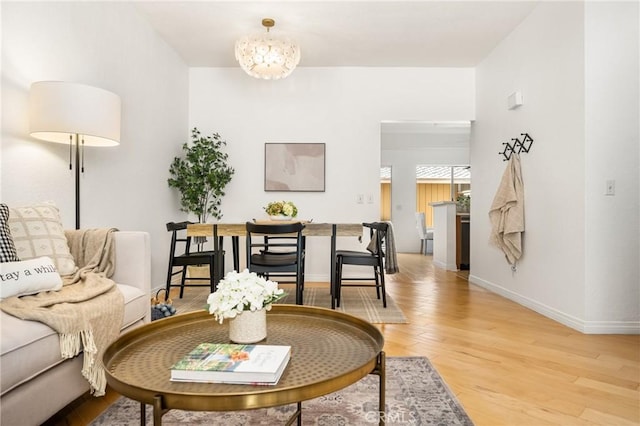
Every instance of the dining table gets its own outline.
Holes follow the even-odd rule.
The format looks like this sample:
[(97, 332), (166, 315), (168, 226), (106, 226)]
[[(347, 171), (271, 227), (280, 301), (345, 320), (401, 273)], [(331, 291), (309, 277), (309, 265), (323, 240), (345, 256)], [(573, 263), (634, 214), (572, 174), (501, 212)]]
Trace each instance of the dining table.
[[(216, 290), (218, 282), (223, 278), (224, 253), (222, 247), (224, 237), (231, 237), (233, 262), (234, 270), (238, 271), (240, 263), (239, 258), (239, 237), (246, 236), (246, 222), (244, 223), (206, 223), (188, 224), (187, 229), (187, 237), (212, 237), (216, 255), (214, 268), (213, 287)], [(331, 269), (330, 273), (331, 307), (335, 309), (336, 261), (335, 263), (337, 237), (358, 237), (361, 241), (363, 233), (363, 223), (327, 223), (299, 220), (283, 221), (261, 220), (253, 220), (254, 223), (269, 224), (280, 224), (298, 222), (304, 223), (305, 227), (302, 232), (303, 237), (330, 237), (330, 261)]]

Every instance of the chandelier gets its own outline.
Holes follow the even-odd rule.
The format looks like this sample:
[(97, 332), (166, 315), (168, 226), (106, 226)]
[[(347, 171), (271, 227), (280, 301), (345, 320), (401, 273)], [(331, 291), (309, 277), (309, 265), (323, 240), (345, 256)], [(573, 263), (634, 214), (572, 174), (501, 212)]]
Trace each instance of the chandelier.
[(276, 37), (272, 36), (269, 30), (275, 25), (274, 19), (266, 18), (262, 20), (262, 24), (266, 29), (266, 33), (243, 37), (236, 42), (235, 47), (235, 56), (243, 70), (252, 77), (270, 80), (274, 80), (287, 77), (293, 71), (300, 61), (300, 49), (297, 43), (289, 39)]

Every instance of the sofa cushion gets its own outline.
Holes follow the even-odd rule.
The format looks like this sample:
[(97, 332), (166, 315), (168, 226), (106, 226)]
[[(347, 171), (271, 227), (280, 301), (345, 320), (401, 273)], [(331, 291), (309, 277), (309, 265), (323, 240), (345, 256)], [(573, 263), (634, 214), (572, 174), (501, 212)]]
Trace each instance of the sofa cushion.
[(14, 242), (7, 222), (10, 214), (8, 206), (5, 204), (0, 203), (0, 263), (5, 262), (14, 262), (20, 260), (17, 254)]
[(11, 207), (8, 222), (18, 256), (22, 260), (32, 259), (43, 256), (48, 256), (52, 258), (60, 275), (64, 276), (74, 273), (77, 269), (69, 248), (57, 207), (51, 202), (22, 207)]
[(43, 257), (15, 262), (0, 263), (0, 299), (15, 296), (20, 296), (38, 293), (42, 291), (59, 290), (62, 288), (62, 280), (51, 258), (45, 256)]
[[(0, 310), (0, 363), (2, 367), (2, 373), (0, 377), (0, 395), (5, 393), (36, 376), (54, 367), (64, 361), (60, 355), (60, 345), (58, 336), (56, 332), (42, 323), (35, 321), (23, 321)], [(118, 284), (118, 288), (124, 294), (125, 305), (122, 330), (143, 319), (149, 309), (149, 296), (133, 286)]]
[(150, 309), (150, 302), (149, 295), (145, 293), (139, 288), (132, 286), (119, 284), (118, 286), (124, 297), (125, 301), (125, 307), (123, 321), (121, 330), (123, 330), (134, 324), (144, 318), (148, 313)]

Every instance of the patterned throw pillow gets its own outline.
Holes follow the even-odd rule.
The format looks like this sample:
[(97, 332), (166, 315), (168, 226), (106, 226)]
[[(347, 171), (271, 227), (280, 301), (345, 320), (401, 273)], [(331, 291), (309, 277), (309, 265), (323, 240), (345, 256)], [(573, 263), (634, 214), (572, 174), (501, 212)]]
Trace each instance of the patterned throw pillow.
[(19, 258), (25, 260), (46, 256), (50, 257), (54, 262), (58, 272), (62, 276), (73, 274), (77, 269), (73, 258), (70, 252), (57, 207), (53, 204), (44, 203), (30, 206), (10, 208), (10, 214), (8, 223)]
[(5, 204), (0, 204), (0, 263), (18, 261), (20, 260), (17, 254), (15, 245), (7, 223), (9, 218), (9, 207)]

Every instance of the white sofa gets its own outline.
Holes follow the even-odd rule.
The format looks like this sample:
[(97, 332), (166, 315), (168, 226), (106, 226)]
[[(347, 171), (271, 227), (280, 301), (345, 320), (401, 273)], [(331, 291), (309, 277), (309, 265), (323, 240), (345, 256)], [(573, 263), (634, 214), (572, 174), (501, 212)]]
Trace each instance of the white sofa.
[[(37, 425), (42, 423), (89, 390), (88, 382), (82, 376), (82, 354), (74, 358), (65, 360), (60, 357), (59, 339), (56, 332), (42, 323), (31, 321), (24, 321), (0, 311), (0, 347), (1, 351), (0, 366), (0, 424), (4, 426), (25, 425)], [(145, 232), (118, 231), (114, 233), (116, 265), (114, 274), (111, 278), (117, 283), (124, 296), (125, 302), (124, 318), (121, 330), (123, 332), (150, 321), (150, 245), (149, 234)]]

